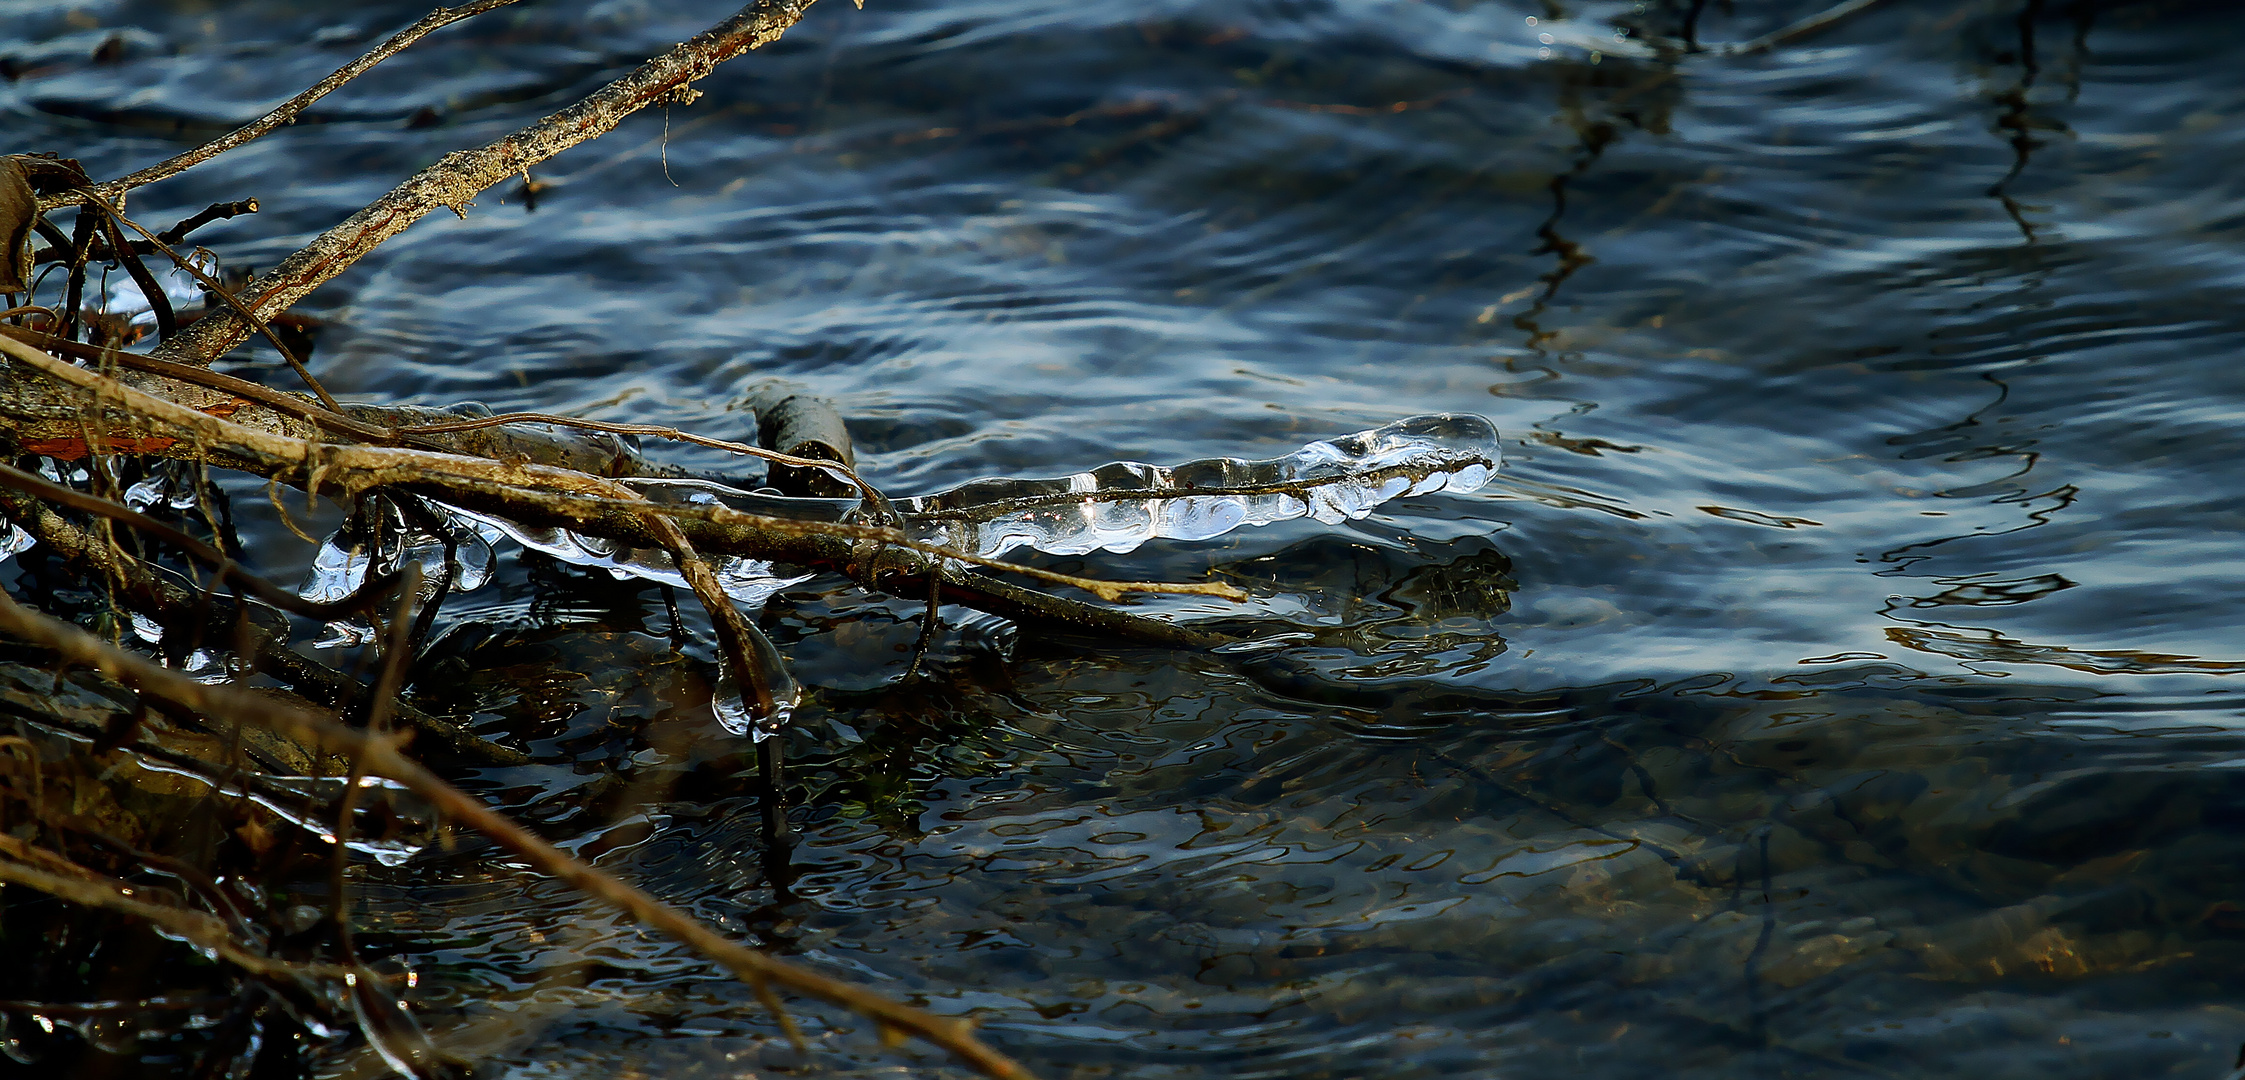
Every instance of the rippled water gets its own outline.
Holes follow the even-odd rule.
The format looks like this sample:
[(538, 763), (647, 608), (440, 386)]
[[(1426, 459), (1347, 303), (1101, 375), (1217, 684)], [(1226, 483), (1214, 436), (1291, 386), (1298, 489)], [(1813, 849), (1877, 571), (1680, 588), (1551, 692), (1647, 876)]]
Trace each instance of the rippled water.
[[(1312, 2), (1132, 3), (823, 3), (777, 46), (720, 69), (700, 103), (644, 117), (551, 163), (535, 210), (496, 190), (466, 219), (422, 222), (305, 306), (328, 320), (314, 366), (339, 394), (587, 414), (743, 436), (745, 385), (782, 375), (841, 401), (871, 479), (905, 495), (992, 475), (1060, 476), (1108, 461), (1268, 456), (1417, 413), (1483, 413), (1505, 433), (1506, 468), (1481, 493), (1399, 501), (1356, 523), (1304, 522), (1049, 564), (1140, 578), (1217, 573), (1257, 594), (1245, 610), (1198, 598), (1143, 607), (1252, 634), (1269, 648), (1197, 655), (1062, 638), (951, 609), (925, 678), (905, 680), (917, 610), (819, 577), (780, 593), (762, 619), (810, 691), (794, 741), (802, 843), (782, 859), (764, 852), (750, 766), (709, 715), (707, 648), (673, 649), (659, 590), (502, 559), (500, 587), (456, 602), (418, 691), (530, 746), (538, 765), (469, 777), (485, 793), (735, 933), (982, 1025), (995, 1043), (1051, 1076), (2223, 1076), (2245, 1036), (2245, 738), (2239, 735), (2245, 249), (2239, 12), (2220, 3), (1900, 0), (1762, 54), (1660, 51), (1688, 4)], [(519, 1076), (722, 1075), (799, 1065), (741, 987), (531, 873), (466, 846), (364, 874), (366, 938), (421, 970), (429, 1025)], [(445, 32), (323, 103), (310, 121), (134, 199), (148, 221), (251, 195), (265, 210), (200, 234), (230, 264), (267, 264), (442, 152), (509, 132), (722, 15), (724, 5), (612, 1), (512, 9)], [(113, 175), (255, 114), (422, 10), (407, 4), (0, 2), (1, 103), (15, 147), (64, 150)], [(812, 1008), (818, 1069), (948, 1068)], [(1746, 0), (1705, 11), (1700, 42), (1745, 42), (1823, 5)], [(276, 577), (301, 576), (311, 551), (263, 518), (257, 548)]]

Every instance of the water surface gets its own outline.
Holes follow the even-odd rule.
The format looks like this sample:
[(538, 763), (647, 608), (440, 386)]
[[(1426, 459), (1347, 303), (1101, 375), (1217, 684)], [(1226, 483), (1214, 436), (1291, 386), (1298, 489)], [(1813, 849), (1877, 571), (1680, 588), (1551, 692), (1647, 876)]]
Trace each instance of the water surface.
[[(1127, 577), (1223, 576), (1256, 598), (1144, 605), (1254, 636), (1269, 648), (1202, 655), (1060, 637), (951, 608), (922, 678), (906, 679), (918, 609), (819, 577), (781, 593), (761, 618), (812, 693), (793, 736), (802, 842), (782, 860), (764, 850), (750, 765), (709, 715), (707, 645), (673, 648), (660, 590), (508, 557), (498, 586), (457, 600), (417, 691), (532, 749), (538, 765), (466, 778), (488, 796), (733, 933), (982, 1026), (1043, 1076), (2223, 1076), (2245, 1036), (2245, 736), (2241, 738), (2245, 231), (2239, 13), (2220, 3), (1895, 0), (1815, 36), (1749, 55), (1721, 51), (1821, 8), (1792, 0), (1709, 7), (1693, 54), (1658, 44), (1689, 5), (1541, 2), (989, 3), (822, 4), (778, 45), (721, 68), (698, 103), (644, 116), (548, 165), (534, 212), (513, 189), (414, 227), (303, 306), (327, 321), (313, 366), (338, 394), (567, 412), (742, 436), (746, 385), (784, 376), (841, 401), (869, 478), (904, 495), (991, 475), (1063, 475), (1110, 461), (1266, 456), (1419, 413), (1479, 412), (1504, 431), (1505, 472), (1481, 493), (1401, 501), (1337, 527), (1307, 521), (1049, 565)], [(524, 869), (467, 846), (360, 876), (366, 939), (421, 972), (429, 1025), (523, 1078), (950, 1068), (920, 1051), (886, 1052), (849, 1016), (804, 1008), (819, 1054), (800, 1063), (741, 986)], [(441, 153), (515, 130), (725, 14), (724, 4), (612, 1), (513, 8), (443, 32), (322, 103), (308, 121), (133, 199), (146, 222), (253, 195), (265, 209), (199, 234), (229, 265), (267, 265)], [(113, 176), (250, 117), (422, 12), (411, 4), (19, 2), (2, 5), (0, 102), (14, 148), (62, 150)], [(261, 517), (256, 552), (276, 577), (300, 576), (311, 551)]]

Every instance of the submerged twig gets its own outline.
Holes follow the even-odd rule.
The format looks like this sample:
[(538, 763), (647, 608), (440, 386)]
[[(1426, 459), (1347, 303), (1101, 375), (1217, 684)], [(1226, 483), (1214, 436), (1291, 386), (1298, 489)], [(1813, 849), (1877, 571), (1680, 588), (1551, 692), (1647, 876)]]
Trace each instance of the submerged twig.
[(1846, 0), (1837, 5), (1755, 38), (1725, 48), (1724, 52), (1734, 55), (1748, 55), (1760, 53), (1801, 40), (1829, 29), (1846, 19), (1870, 10), (1889, 0)]
[[(309, 975), (339, 978), (357, 971), (347, 968), (280, 961), (264, 956), (236, 938), (220, 918), (203, 912), (140, 900), (119, 884), (82, 870), (76, 874), (62, 872), (53, 864), (74, 865), (58, 856), (7, 838), (0, 840), (0, 853), (10, 857), (0, 860), (0, 882), (20, 885), (88, 907), (103, 909), (140, 918), (238, 968), (268, 978), (295, 978)], [(36, 859), (54, 868), (44, 870), (17, 859)], [(19, 612), (12, 602), (0, 597), (0, 603)]]

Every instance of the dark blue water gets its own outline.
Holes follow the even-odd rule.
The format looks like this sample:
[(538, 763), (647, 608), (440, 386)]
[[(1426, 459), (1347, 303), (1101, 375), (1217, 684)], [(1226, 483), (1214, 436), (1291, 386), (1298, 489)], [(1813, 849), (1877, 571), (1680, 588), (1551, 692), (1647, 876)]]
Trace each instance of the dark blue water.
[[(1506, 470), (1489, 490), (1400, 502), (1347, 526), (1302, 523), (1049, 565), (1117, 576), (1231, 579), (1256, 599), (1143, 604), (1280, 643), (1248, 658), (1058, 637), (950, 608), (924, 678), (906, 679), (918, 608), (820, 577), (781, 594), (761, 618), (812, 693), (794, 737), (801, 846), (767, 858), (746, 765), (709, 717), (707, 648), (672, 649), (659, 590), (509, 560), (501, 585), (447, 605), (447, 635), (415, 691), (531, 748), (539, 765), (464, 779), (663, 896), (800, 961), (981, 1023), (989, 1039), (1046, 1076), (2222, 1077), (2245, 1039), (2245, 671), (2244, 420), (2245, 13), (2222, 3), (1899, 0), (1762, 54), (1722, 52), (1823, 7), (1789, 0), (1709, 6), (1681, 53), (1684, 5), (1561, 2), (977, 3), (822, 4), (779, 44), (720, 69), (698, 104), (645, 115), (541, 168), (537, 209), (496, 188), (464, 220), (428, 218), (303, 306), (326, 321), (313, 366), (338, 394), (568, 412), (741, 436), (745, 385), (782, 375), (841, 402), (869, 478), (904, 495), (987, 475), (1063, 474), (1107, 461), (1265, 455), (1421, 412), (1481, 412), (1505, 432)], [(803, 1008), (818, 1054), (800, 1063), (741, 986), (553, 884), (468, 846), (359, 877), (367, 937), (420, 972), (427, 1023), (498, 1076), (573, 1077), (948, 1069), (923, 1051), (887, 1052), (848, 1015)], [(267, 265), (443, 152), (511, 132), (725, 14), (724, 4), (610, 2), (511, 9), (444, 32), (322, 103), (307, 122), (134, 198), (144, 221), (254, 195), (264, 210), (200, 234), (229, 265)], [(254, 115), (421, 12), (407, 4), (35, 2), (0, 3), (1, 108), (13, 148), (62, 150), (113, 176)], [(267, 517), (256, 526), (265, 570), (293, 580), (311, 553)], [(343, 1048), (336, 1075), (380, 1065)]]

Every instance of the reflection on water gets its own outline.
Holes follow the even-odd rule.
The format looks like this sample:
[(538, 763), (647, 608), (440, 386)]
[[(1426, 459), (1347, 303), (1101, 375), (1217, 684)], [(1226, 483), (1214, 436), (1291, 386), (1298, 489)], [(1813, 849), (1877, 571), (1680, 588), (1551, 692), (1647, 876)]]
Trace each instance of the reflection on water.
[[(1487, 414), (1504, 434), (1505, 469), (1477, 494), (1439, 493), (1334, 525), (1307, 521), (1048, 563), (1149, 579), (1213, 572), (1255, 594), (1247, 606), (1161, 597), (1142, 610), (1239, 631), (1247, 646), (1189, 655), (1068, 639), (952, 608), (912, 676), (920, 610), (818, 578), (774, 595), (762, 620), (811, 692), (801, 712), (797, 847), (764, 850), (755, 773), (709, 716), (710, 655), (651, 588), (511, 557), (448, 614), (418, 692), (531, 751), (537, 764), (467, 779), (557, 836), (741, 935), (961, 1016), (1047, 1075), (2223, 1076), (2245, 1034), (2240, 698), (2240, 279), (2238, 15), (2222, 4), (2029, 0), (1889, 4), (1747, 51), (1821, 3), (1384, 2), (1146, 5), (920, 1), (833, 8), (706, 82), (703, 102), (639, 120), (541, 170), (537, 208), (494, 190), (467, 219), (422, 222), (313, 303), (331, 321), (314, 361), (337, 391), (743, 432), (742, 389), (776, 373), (843, 402), (869, 475), (900, 492), (1133, 461), (1259, 458), (1420, 413)], [(528, 1075), (718, 1075), (802, 1066), (740, 989), (529, 872), (468, 846), (362, 874), (365, 940), (423, 971), (427, 1022), (450, 1045)], [(612, 3), (500, 11), (407, 52), (284, 133), (135, 199), (154, 220), (253, 195), (266, 209), (200, 233), (229, 265), (266, 264), (442, 151), (504, 133), (719, 16), (721, 4)], [(9, 7), (0, 98), (18, 140), (117, 174), (291, 92), (418, 9), (261, 1), (211, 8), (115, 1)], [(848, 1016), (806, 1010), (820, 1068), (870, 1072), (896, 1064)], [(301, 575), (312, 553), (262, 517), (254, 551), (277, 576)]]

